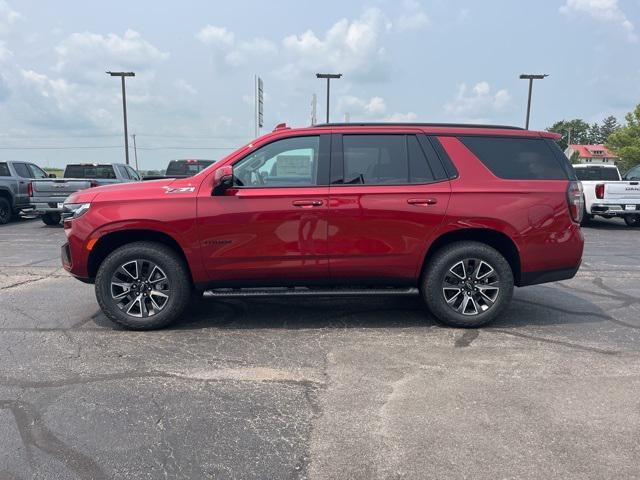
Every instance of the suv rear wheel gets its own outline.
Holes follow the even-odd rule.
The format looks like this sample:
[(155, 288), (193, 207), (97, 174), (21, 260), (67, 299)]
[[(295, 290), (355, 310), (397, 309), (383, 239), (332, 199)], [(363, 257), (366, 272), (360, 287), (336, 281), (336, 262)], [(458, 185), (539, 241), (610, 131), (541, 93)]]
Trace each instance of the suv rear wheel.
[(640, 215), (630, 215), (624, 217), (624, 220), (627, 225), (631, 227), (640, 227)]
[(113, 321), (129, 329), (140, 330), (147, 330), (165, 327), (180, 317), (188, 305), (191, 295), (191, 283), (188, 271), (181, 258), (171, 249), (164, 245), (152, 242), (136, 242), (121, 247), (112, 252), (101, 264), (95, 279), (95, 291), (98, 302), (105, 315)]
[(42, 217), (42, 222), (49, 226), (54, 226), (59, 224), (61, 220), (61, 215), (57, 213), (53, 212), (54, 213), (45, 213)]
[(12, 208), (10, 202), (6, 198), (0, 197), (0, 225), (7, 224), (11, 220), (12, 212)]
[(489, 322), (498, 316), (509, 304), (512, 296), (514, 284), (513, 274), (510, 265), (498, 251), (488, 245), (478, 242), (465, 241), (452, 244), (437, 251), (429, 263), (421, 283), (422, 295), (432, 313), (443, 323), (455, 327), (477, 327)]

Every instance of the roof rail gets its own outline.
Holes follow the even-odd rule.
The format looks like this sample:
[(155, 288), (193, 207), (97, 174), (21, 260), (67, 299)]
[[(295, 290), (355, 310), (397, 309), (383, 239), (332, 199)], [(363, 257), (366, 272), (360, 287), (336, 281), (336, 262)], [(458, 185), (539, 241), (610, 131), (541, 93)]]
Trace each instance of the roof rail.
[(326, 123), (313, 125), (313, 127), (323, 128), (328, 127), (346, 127), (351, 126), (355, 127), (378, 126), (404, 126), (435, 127), (458, 128), (489, 128), (498, 129), (521, 130), (525, 130), (522, 127), (499, 125), (472, 124), (452, 123), (427, 123), (405, 122), (353, 122), (351, 123)]

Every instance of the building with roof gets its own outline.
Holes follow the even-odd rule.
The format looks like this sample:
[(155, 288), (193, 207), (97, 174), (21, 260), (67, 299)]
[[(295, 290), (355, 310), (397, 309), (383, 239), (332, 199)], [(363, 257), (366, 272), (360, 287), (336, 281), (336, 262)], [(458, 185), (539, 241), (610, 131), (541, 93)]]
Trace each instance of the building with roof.
[(608, 148), (601, 144), (589, 145), (579, 145), (573, 144), (568, 146), (564, 153), (571, 160), (577, 152), (577, 157), (574, 163), (587, 164), (615, 164), (618, 159)]

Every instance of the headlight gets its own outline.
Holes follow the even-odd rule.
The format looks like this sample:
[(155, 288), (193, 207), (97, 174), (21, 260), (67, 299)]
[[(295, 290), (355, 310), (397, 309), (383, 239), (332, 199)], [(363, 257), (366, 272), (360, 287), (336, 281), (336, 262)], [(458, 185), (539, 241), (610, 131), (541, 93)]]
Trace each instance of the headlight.
[(90, 203), (84, 203), (80, 204), (64, 204), (63, 208), (62, 217), (66, 219), (66, 218), (70, 218), (74, 219), (81, 216), (88, 211), (91, 205)]

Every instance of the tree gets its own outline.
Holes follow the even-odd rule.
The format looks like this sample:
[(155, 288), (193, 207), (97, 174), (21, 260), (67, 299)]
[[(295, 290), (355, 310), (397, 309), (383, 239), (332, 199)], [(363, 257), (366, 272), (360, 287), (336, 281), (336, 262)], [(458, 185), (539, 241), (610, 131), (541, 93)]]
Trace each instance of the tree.
[(640, 163), (640, 103), (635, 108), (633, 112), (629, 112), (625, 117), (627, 124), (619, 128), (608, 137), (607, 145), (620, 159), (618, 165), (621, 171), (625, 172), (634, 166)]
[(571, 144), (589, 144), (591, 139), (590, 134), (591, 128), (588, 123), (580, 119), (574, 119), (568, 121), (564, 120), (554, 123), (551, 127), (547, 128), (548, 131), (557, 133), (563, 136), (558, 142), (558, 143), (563, 151), (567, 148), (570, 139)]
[(599, 143), (606, 144), (610, 136), (622, 127), (614, 116), (607, 116), (602, 122), (602, 124), (599, 128), (599, 132), (601, 137)]

